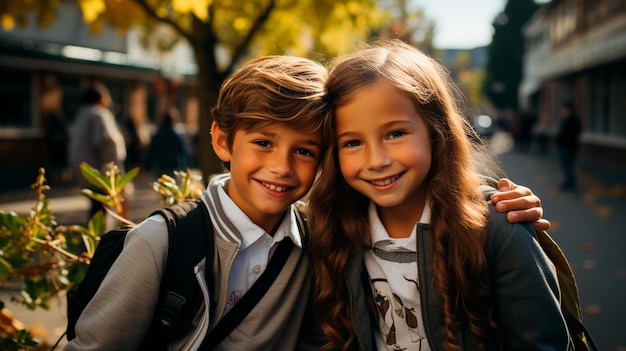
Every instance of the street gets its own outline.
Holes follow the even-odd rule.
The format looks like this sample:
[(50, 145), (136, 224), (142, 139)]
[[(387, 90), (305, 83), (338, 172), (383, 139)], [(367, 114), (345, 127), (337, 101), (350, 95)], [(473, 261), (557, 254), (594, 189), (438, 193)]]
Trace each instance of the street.
[(499, 155), (502, 166), (508, 177), (518, 184), (531, 188), (542, 200), (545, 218), (551, 221), (551, 228), (549, 232), (559, 244), (567, 256), (574, 271), (578, 284), (584, 323), (591, 332), (600, 350), (626, 351), (626, 301), (626, 233), (624, 229), (626, 222), (626, 162), (619, 168), (596, 163), (589, 157), (579, 162), (578, 176), (581, 183), (580, 190), (574, 193), (563, 193), (558, 190), (561, 174), (559, 163), (554, 152), (543, 155), (532, 151), (526, 153), (515, 151), (508, 135), (496, 134), (490, 144), (492, 150)]
[[(601, 164), (588, 157), (580, 161), (578, 174), (581, 184), (580, 190), (574, 193), (563, 193), (558, 191), (561, 174), (557, 159), (553, 152), (542, 154), (532, 150), (528, 152), (515, 151), (513, 143), (508, 134), (497, 133), (489, 142), (491, 150), (496, 153), (507, 176), (518, 184), (529, 187), (541, 198), (544, 209), (544, 217), (551, 221), (550, 233), (563, 249), (572, 265), (578, 282), (584, 322), (601, 350), (626, 351), (626, 304), (623, 299), (626, 294), (626, 218), (626, 164), (621, 166)], [(63, 332), (65, 324), (65, 296), (53, 303), (49, 312), (41, 310), (29, 311), (10, 301), (7, 297), (19, 295), (18, 289), (0, 288), (0, 299), (4, 300), (8, 308), (27, 326), (36, 327), (36, 334), (52, 345)], [(83, 220), (88, 206), (87, 201), (75, 192), (69, 193), (60, 190), (51, 192), (49, 196), (52, 210), (56, 213), (59, 223), (66, 224)], [(130, 204), (134, 220), (139, 220), (159, 207), (159, 196), (146, 185), (149, 180), (143, 178), (137, 182)], [(34, 202), (24, 199), (15, 199), (5, 194), (0, 194), (0, 210), (22, 213), (30, 208)]]

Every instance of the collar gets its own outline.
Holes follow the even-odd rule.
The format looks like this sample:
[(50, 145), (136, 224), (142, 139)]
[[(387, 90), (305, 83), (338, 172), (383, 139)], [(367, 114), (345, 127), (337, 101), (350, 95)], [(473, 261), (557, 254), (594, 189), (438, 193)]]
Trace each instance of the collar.
[[(226, 240), (240, 244), (240, 249), (243, 250), (258, 240), (267, 233), (259, 226), (250, 220), (250, 219), (231, 199), (226, 192), (226, 188), (230, 179), (230, 174), (226, 174), (215, 176), (207, 186), (207, 190), (203, 198), (206, 204), (217, 232)], [(293, 204), (288, 210), (273, 236), (273, 242), (276, 243), (287, 237), (291, 239), (295, 245), (301, 248), (302, 244), (295, 214), (295, 207)]]
[(370, 201), (368, 212), (369, 212), (370, 232), (370, 241), (372, 246), (388, 251), (416, 251), (416, 233), (418, 223), (429, 224), (431, 215), (430, 202), (426, 201), (420, 220), (414, 225), (411, 234), (408, 238), (394, 238), (390, 237), (378, 215), (377, 208), (374, 202)]

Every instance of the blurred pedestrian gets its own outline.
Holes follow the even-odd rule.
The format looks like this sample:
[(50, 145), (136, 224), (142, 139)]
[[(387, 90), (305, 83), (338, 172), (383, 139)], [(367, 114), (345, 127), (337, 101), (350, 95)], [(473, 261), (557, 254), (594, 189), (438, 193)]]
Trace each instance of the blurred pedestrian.
[[(123, 172), (126, 155), (125, 140), (117, 124), (115, 117), (109, 108), (113, 102), (108, 90), (103, 84), (97, 83), (90, 86), (83, 91), (81, 98), (81, 105), (74, 122), (69, 144), (69, 160), (74, 171), (75, 183), (82, 188), (91, 188), (98, 193), (102, 191), (94, 188), (85, 180), (80, 171), (79, 164), (83, 161), (95, 168), (105, 171), (107, 163), (114, 162)], [(100, 202), (91, 199), (91, 206), (88, 219), (92, 217), (95, 213), (103, 208)]]
[(518, 138), (518, 147), (520, 151), (525, 152), (531, 151), (530, 149), (532, 138), (532, 131), (537, 121), (536, 115), (532, 111), (526, 110), (520, 113), (520, 126)]
[(131, 116), (127, 116), (124, 120), (122, 126), (122, 135), (125, 137), (127, 156), (125, 160), (125, 169), (128, 170), (142, 165), (143, 164), (145, 148), (139, 131), (138, 124)]
[(68, 160), (68, 156), (69, 126), (62, 107), (63, 101), (63, 89), (54, 75), (44, 75), (39, 100), (42, 126), (44, 131), (44, 166), (46, 170), (46, 177), (49, 184), (54, 185), (61, 185), (67, 183), (69, 173), (67, 172)]
[(61, 111), (50, 111), (44, 115), (45, 144), (46, 150), (46, 168), (49, 180), (51, 184), (62, 184), (65, 180), (65, 171), (68, 164), (68, 151), (69, 131), (68, 124)]
[(579, 148), (579, 137), (582, 130), (582, 123), (575, 111), (574, 105), (570, 102), (566, 102), (561, 105), (560, 115), (561, 119), (560, 126), (555, 139), (558, 150), (558, 154), (562, 169), (563, 175), (563, 180), (559, 188), (564, 191), (576, 190), (578, 185), (575, 173), (575, 163)]
[(155, 177), (159, 177), (163, 174), (173, 176), (173, 170), (185, 170), (189, 165), (190, 154), (189, 149), (189, 144), (184, 135), (177, 132), (175, 128), (176, 124), (180, 120), (178, 111), (173, 108), (169, 108), (161, 117), (158, 129), (156, 133), (151, 139), (147, 154), (145, 167), (148, 172)]

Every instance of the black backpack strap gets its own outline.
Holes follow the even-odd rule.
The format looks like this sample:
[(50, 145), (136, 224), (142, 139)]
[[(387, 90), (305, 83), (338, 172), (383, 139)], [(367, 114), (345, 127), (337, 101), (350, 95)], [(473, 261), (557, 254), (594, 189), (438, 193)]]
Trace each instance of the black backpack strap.
[(239, 301), (218, 323), (209, 333), (202, 344), (199, 350), (211, 350), (221, 343), (225, 337), (229, 335), (234, 329), (249, 313), (269, 289), (272, 284), (282, 269), (292, 250), (294, 245), (290, 239), (284, 238), (278, 245), (268, 264), (267, 268), (253, 285), (248, 292), (245, 293)]
[(168, 249), (167, 260), (161, 280), (158, 303), (149, 333), (141, 348), (155, 350), (165, 347), (166, 341), (180, 335), (188, 330), (203, 300), (203, 296), (193, 272), (193, 268), (206, 257), (205, 269), (209, 293), (212, 294), (214, 284), (211, 268), (213, 258), (214, 246), (212, 225), (205, 204), (200, 200), (194, 200), (180, 203), (154, 212), (153, 215), (158, 214), (165, 218), (168, 228)]
[[(598, 347), (592, 337), (590, 332), (582, 322), (571, 312), (567, 308), (562, 308), (562, 311), (571, 334), (573, 332), (581, 334), (583, 336), (586, 343), (583, 347), (587, 347), (589, 351), (597, 351)], [(576, 347), (580, 347), (577, 344)]]
[(122, 251), (125, 239), (130, 227), (112, 230), (101, 236), (98, 246), (87, 268), (85, 279), (79, 284), (74, 285), (67, 293), (67, 310), (68, 320), (66, 332), (68, 341), (75, 338), (75, 327), (79, 317), (87, 305), (96, 293), (109, 270), (114, 262)]

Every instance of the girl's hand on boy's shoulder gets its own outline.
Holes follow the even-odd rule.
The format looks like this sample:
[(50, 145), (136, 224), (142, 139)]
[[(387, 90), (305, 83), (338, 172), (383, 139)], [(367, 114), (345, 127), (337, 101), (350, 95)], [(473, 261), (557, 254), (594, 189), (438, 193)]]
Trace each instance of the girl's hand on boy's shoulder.
[(496, 206), (497, 212), (507, 212), (507, 218), (510, 223), (521, 222), (532, 222), (533, 226), (536, 231), (548, 230), (550, 227), (550, 223), (548, 220), (541, 218), (543, 215), (543, 209), (541, 206), (541, 199), (537, 196), (527, 187), (515, 184), (507, 178), (503, 178), (498, 181), (498, 186), (499, 192), (492, 195), (491, 200)]

